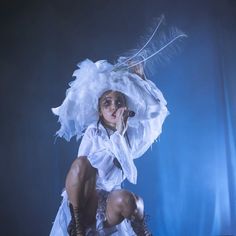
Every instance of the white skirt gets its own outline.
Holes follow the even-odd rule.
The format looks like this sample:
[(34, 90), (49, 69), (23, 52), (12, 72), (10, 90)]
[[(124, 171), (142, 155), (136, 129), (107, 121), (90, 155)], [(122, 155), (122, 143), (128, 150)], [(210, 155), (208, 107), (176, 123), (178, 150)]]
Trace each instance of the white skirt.
[[(99, 198), (98, 205), (98, 209), (96, 215), (96, 223), (90, 227), (86, 229), (86, 236), (136, 236), (132, 228), (129, 220), (125, 219), (119, 224), (113, 227), (107, 228), (103, 228), (103, 224), (102, 224), (105, 219), (105, 211), (106, 203), (104, 207), (100, 204), (105, 201), (100, 198), (102, 198), (104, 194), (102, 193), (107, 193), (108, 192), (102, 190), (98, 190), (97, 189)], [(68, 236), (67, 228), (71, 220), (71, 216), (69, 208), (69, 204), (68, 197), (66, 191), (63, 191), (62, 195), (63, 199), (57, 214), (50, 233), (50, 236)], [(103, 209), (105, 210), (100, 210)]]

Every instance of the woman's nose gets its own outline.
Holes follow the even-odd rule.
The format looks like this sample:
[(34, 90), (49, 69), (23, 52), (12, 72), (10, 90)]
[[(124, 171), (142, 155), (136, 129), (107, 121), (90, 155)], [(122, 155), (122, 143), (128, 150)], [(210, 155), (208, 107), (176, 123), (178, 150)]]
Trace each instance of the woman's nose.
[(114, 111), (118, 109), (118, 106), (114, 103), (112, 103), (111, 107), (113, 111), (114, 109)]

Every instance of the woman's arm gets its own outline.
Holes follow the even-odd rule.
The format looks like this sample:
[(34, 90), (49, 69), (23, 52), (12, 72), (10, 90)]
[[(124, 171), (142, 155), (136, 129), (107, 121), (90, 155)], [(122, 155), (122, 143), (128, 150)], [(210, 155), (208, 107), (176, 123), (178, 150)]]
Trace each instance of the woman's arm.
[(162, 131), (162, 126), (165, 119), (169, 113), (166, 106), (166, 101), (163, 96), (161, 91), (157, 88), (155, 84), (149, 80), (146, 79), (144, 82), (145, 89), (149, 100), (150, 100), (150, 105), (146, 107), (145, 119), (139, 120), (136, 125), (129, 127), (127, 131), (131, 146), (131, 150), (133, 158), (137, 158), (143, 155), (156, 139), (158, 138)]

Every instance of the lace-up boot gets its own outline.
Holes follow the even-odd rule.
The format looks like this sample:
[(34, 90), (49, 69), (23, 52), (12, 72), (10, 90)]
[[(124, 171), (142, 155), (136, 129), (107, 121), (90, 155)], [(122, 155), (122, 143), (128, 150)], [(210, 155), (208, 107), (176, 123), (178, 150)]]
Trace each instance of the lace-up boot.
[(152, 236), (151, 232), (148, 229), (146, 222), (146, 216), (142, 219), (138, 219), (137, 217), (133, 220), (131, 220), (131, 225), (133, 229), (133, 230), (136, 234), (138, 236)]
[(85, 229), (83, 221), (83, 217), (82, 213), (77, 209), (79, 208), (75, 208), (71, 205), (73, 204), (69, 204), (70, 211), (71, 215), (71, 220), (68, 226), (67, 231), (69, 235), (70, 236), (85, 236)]

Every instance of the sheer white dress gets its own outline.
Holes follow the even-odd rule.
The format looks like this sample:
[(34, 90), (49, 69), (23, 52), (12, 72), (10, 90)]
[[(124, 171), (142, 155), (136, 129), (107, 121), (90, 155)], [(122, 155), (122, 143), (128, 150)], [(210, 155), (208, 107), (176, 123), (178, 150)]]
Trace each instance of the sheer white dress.
[[(102, 124), (93, 123), (86, 129), (81, 142), (78, 153), (78, 158), (81, 156), (87, 156), (88, 159), (93, 167), (97, 168), (96, 185), (97, 191), (103, 191), (110, 192), (117, 189), (121, 189), (122, 182), (127, 178), (131, 183), (135, 184), (137, 179), (137, 170), (134, 163), (134, 159), (142, 156), (160, 134), (162, 129), (162, 125), (168, 113), (166, 106), (166, 102), (160, 91), (151, 81), (146, 81), (149, 85), (149, 96), (153, 97), (153, 101), (156, 101), (156, 107), (152, 101), (152, 106), (149, 110), (153, 114), (147, 119), (137, 122), (135, 126), (129, 126), (129, 119), (128, 124), (127, 135), (122, 136), (117, 131), (109, 134)], [(91, 226), (87, 231), (86, 235), (94, 235), (131, 236), (136, 235), (131, 228), (130, 221), (125, 219), (119, 225), (105, 230), (102, 226), (102, 223), (106, 216), (98, 210), (96, 217), (97, 221), (95, 225)], [(71, 219), (67, 194), (64, 190), (62, 194), (63, 199), (52, 228), (50, 236), (68, 236), (67, 227)], [(114, 163), (114, 158), (117, 158), (122, 168), (118, 168)]]

